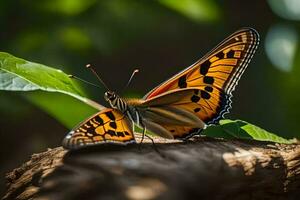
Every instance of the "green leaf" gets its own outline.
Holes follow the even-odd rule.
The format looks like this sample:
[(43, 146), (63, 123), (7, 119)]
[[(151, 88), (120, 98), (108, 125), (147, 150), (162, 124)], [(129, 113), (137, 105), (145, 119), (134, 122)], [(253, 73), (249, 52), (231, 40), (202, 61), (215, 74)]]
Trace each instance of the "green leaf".
[(176, 11), (186, 17), (197, 22), (209, 21), (213, 21), (218, 20), (220, 16), (219, 17), (220, 10), (218, 6), (214, 1), (198, 0), (159, 0), (158, 2), (171, 9)]
[(3, 90), (17, 91), (19, 90), (26, 91), (30, 91), (39, 89), (37, 85), (31, 83), (11, 73), (1, 70), (0, 71), (0, 89)]
[(231, 120), (225, 119), (227, 120), (222, 120), (220, 121), (220, 125), (216, 126), (210, 126), (206, 129), (203, 131), (203, 135), (214, 137), (218, 137), (228, 139), (238, 138), (239, 139), (247, 139), (261, 141), (275, 142), (278, 143), (290, 144), (295, 142), (294, 140), (288, 139), (283, 138), (273, 133), (267, 131), (259, 127), (244, 121), (240, 120)]
[(202, 135), (206, 135), (206, 136), (218, 138), (231, 139), (235, 138), (235, 137), (231, 135), (226, 133), (222, 128), (221, 126), (217, 125), (212, 125), (210, 126), (209, 126), (201, 132)]
[(99, 110), (105, 108), (93, 101), (83, 97), (83, 93), (74, 83), (67, 74), (58, 69), (51, 68), (41, 64), (30, 62), (20, 58), (15, 57), (9, 54), (4, 52), (0, 52), (0, 90), (20, 91), (24, 91), (41, 90), (51, 92), (58, 92), (69, 95), (76, 98), (81, 101)]
[(90, 7), (96, 3), (98, 2), (95, 0), (84, 0), (86, 1), (78, 0), (47, 0), (49, 1), (44, 1), (38, 2), (36, 3), (40, 4), (41, 8), (44, 8), (45, 10), (57, 13), (73, 16), (73, 15), (77, 15), (85, 11)]
[(46, 112), (64, 125), (68, 128), (73, 128), (77, 124), (82, 121), (86, 119), (97, 112), (97, 110), (71, 97), (66, 95), (62, 95), (58, 93), (33, 92), (30, 92), (24, 97), (34, 104)]

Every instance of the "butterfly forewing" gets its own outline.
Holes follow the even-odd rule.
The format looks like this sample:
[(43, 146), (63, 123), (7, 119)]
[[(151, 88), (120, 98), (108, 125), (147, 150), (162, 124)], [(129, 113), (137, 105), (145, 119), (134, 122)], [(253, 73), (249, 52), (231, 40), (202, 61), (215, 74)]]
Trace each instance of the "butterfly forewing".
[[(160, 101), (158, 97), (162, 97), (167, 94), (172, 99), (172, 93), (176, 94), (180, 90), (192, 89), (194, 93), (188, 92), (185, 97), (176, 102), (172, 102), (169, 106), (173, 106), (193, 112), (196, 115), (207, 124), (216, 123), (231, 107), (231, 94), (253, 55), (259, 43), (259, 37), (257, 32), (253, 29), (249, 28), (245, 28), (238, 31), (231, 35), (205, 56), (201, 59), (191, 66), (160, 85), (151, 91), (144, 97), (146, 105), (148, 101)], [(172, 129), (172, 126), (169, 125), (164, 127), (173, 132), (173, 136), (186, 137), (186, 128), (179, 128), (179, 127)], [(193, 130), (193, 127), (188, 127), (189, 131)]]
[(74, 149), (78, 148), (82, 146), (92, 145), (102, 143), (113, 143), (124, 144), (136, 142), (132, 130), (131, 124), (128, 120), (124, 114), (117, 110), (113, 109), (105, 109), (100, 112), (96, 114), (82, 123), (71, 131), (65, 138), (63, 142), (63, 147), (70, 149)]
[(234, 33), (223, 41), (219, 45), (206, 55), (191, 66), (176, 75), (152, 90), (143, 99), (150, 99), (158, 95), (166, 92), (172, 90), (202, 85), (212, 85), (221, 88), (227, 93), (232, 92), (237, 82), (253, 55), (259, 43), (259, 35), (254, 29), (246, 28), (247, 29), (242, 29)]

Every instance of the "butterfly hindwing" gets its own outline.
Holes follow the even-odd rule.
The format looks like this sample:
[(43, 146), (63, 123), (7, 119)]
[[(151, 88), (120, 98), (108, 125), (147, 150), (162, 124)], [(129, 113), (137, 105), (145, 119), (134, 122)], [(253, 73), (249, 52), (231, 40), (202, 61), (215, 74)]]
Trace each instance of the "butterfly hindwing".
[[(148, 101), (160, 101), (159, 99), (166, 95), (172, 98), (172, 93), (176, 94), (178, 92), (182, 90), (191, 90), (181, 99), (171, 103), (169, 106), (173, 106), (193, 112), (196, 115), (207, 124), (216, 123), (231, 107), (231, 100), (232, 92), (237, 84), (241, 76), (253, 55), (259, 43), (259, 35), (254, 29), (246, 28), (236, 32), (231, 35), (205, 56), (194, 64), (152, 90), (144, 97), (146, 105)], [(176, 128), (169, 125), (165, 125), (165, 129), (172, 130), (174, 136), (180, 138), (187, 136), (186, 131), (191, 132), (194, 127)]]
[(97, 144), (102, 143), (113, 143), (124, 144), (131, 143), (135, 142), (135, 140), (132, 130), (131, 124), (125, 115), (119, 111), (115, 109), (109, 109), (107, 108), (94, 115), (79, 125), (70, 132), (65, 138), (63, 142), (63, 146), (68, 149), (75, 149), (84, 146), (88, 146)]

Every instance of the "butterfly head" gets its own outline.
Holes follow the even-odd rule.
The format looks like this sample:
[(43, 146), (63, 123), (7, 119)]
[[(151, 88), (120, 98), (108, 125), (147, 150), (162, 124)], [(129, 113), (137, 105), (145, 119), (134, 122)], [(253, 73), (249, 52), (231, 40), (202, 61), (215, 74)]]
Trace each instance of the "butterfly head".
[(105, 91), (104, 97), (106, 101), (110, 102), (114, 101), (117, 97), (118, 96), (114, 93), (116, 92), (108, 91), (106, 93)]

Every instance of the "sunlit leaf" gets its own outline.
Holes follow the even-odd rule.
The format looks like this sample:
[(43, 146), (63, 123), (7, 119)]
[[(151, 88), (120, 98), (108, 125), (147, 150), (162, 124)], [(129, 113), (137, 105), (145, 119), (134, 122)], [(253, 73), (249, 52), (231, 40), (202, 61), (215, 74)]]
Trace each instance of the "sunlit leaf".
[(205, 135), (211, 137), (227, 139), (231, 139), (235, 138), (235, 137), (227, 133), (223, 130), (221, 126), (217, 125), (217, 126), (212, 125), (214, 126), (210, 126), (206, 128), (206, 129), (201, 132), (201, 135)]
[(27, 81), (24, 79), (11, 73), (1, 70), (0, 71), (0, 88), (1, 90), (20, 91), (30, 91), (39, 89), (40, 88), (36, 85)]
[(80, 101), (69, 96), (57, 93), (35, 92), (30, 93), (25, 96), (28, 100), (41, 109), (45, 111), (50, 115), (60, 122), (65, 126), (71, 129), (73, 127), (80, 122), (97, 112), (97, 110), (81, 102)]
[(100, 110), (104, 107), (86, 98), (83, 93), (73, 82), (65, 73), (58, 69), (51, 68), (44, 65), (27, 61), (13, 56), (7, 53), (0, 52), (0, 71), (1, 69), (0, 78), (0, 90), (24, 91), (35, 90), (42, 90), (50, 92), (58, 92), (66, 94), (78, 99), (91, 106)]
[(294, 140), (286, 139), (279, 136), (273, 133), (267, 131), (259, 127), (244, 121), (240, 120), (230, 120), (226, 119), (228, 120), (221, 120), (219, 126), (211, 126), (204, 130), (202, 134), (205, 135), (213, 137), (218, 137), (228, 139), (238, 138), (239, 139), (248, 139), (260, 141), (264, 141), (289, 144), (296, 142)]
[(214, 1), (198, 0), (159, 0), (159, 2), (169, 8), (178, 12), (186, 17), (198, 22), (209, 21), (214, 21), (218, 19), (219, 17), (220, 10), (216, 3)]
[(67, 15), (75, 15), (79, 14), (87, 9), (95, 3), (98, 2), (95, 0), (47, 0), (40, 2), (40, 3), (44, 9), (52, 12), (56, 12)]

